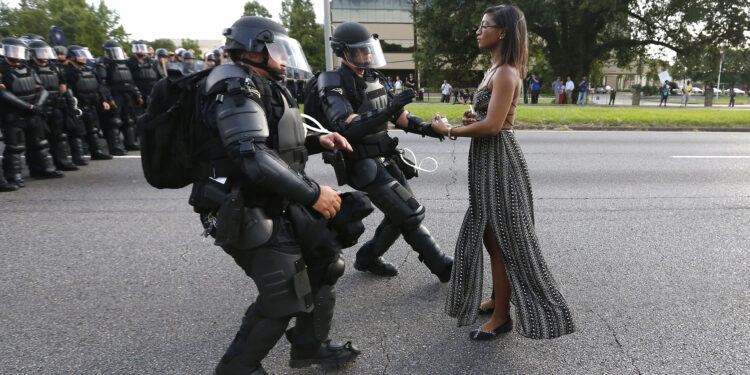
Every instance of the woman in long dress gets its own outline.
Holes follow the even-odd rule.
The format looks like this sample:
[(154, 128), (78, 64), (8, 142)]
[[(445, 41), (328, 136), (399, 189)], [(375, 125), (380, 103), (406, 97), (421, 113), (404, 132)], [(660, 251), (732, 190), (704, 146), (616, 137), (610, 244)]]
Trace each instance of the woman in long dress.
[[(438, 113), (431, 124), (436, 131), (453, 139), (457, 137), (472, 137), (469, 159), (469, 205), (457, 241), (449, 295), (446, 304), (446, 313), (458, 319), (459, 326), (473, 324), (479, 312), (492, 313), (490, 320), (469, 334), (473, 340), (489, 340), (511, 330), (514, 324), (510, 316), (510, 301), (516, 308), (516, 330), (529, 338), (554, 338), (575, 331), (570, 311), (545, 262), (535, 233), (532, 192), (526, 162), (512, 130), (516, 106), (519, 96), (528, 58), (526, 24), (523, 13), (514, 6), (495, 6), (487, 9), (476, 32), (479, 48), (491, 52), (492, 63), (475, 95), (476, 117), (466, 112), (463, 121), (465, 126), (452, 128), (440, 120)], [(489, 253), (493, 280), (493, 298), (481, 304), (483, 275), (482, 264), (482, 242)]]

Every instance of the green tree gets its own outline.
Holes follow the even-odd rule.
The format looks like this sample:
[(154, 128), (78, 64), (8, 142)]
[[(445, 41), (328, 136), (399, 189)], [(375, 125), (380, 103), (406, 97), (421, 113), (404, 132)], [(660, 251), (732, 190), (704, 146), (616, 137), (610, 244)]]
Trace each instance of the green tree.
[(315, 23), (315, 14), (311, 0), (283, 0), (282, 5), (282, 10), (280, 16), (283, 24), (287, 29), (291, 37), (299, 41), (303, 49), (307, 59), (313, 71), (325, 70), (325, 46), (323, 25)]
[(93, 54), (102, 55), (101, 45), (108, 39), (116, 39), (126, 47), (130, 47), (127, 41), (128, 35), (119, 23), (119, 15), (113, 10), (109, 9), (103, 1), (99, 3), (98, 7), (87, 3), (85, 0), (21, 0), (17, 8), (9, 8), (3, 3), (0, 7), (1, 12), (0, 21), (0, 32), (4, 36), (18, 36), (28, 33), (38, 34), (47, 38), (50, 26), (55, 25), (61, 27), (65, 33), (67, 44), (71, 45), (75, 44), (89, 47)]
[(187, 50), (192, 49), (193, 49), (195, 53), (196, 59), (202, 59), (203, 53), (202, 49), (199, 46), (199, 44), (197, 40), (187, 39), (181, 39), (181, 47)]
[(244, 8), (243, 16), (259, 16), (269, 18), (271, 18), (271, 14), (264, 6), (253, 0), (254, 1), (249, 1), (245, 3)]
[(177, 48), (176, 47), (175, 43), (170, 39), (157, 39), (152, 42), (151, 41), (151, 46), (155, 49), (162, 48), (166, 49), (168, 51), (173, 51)]
[[(573, 1), (565, 0), (516, 0), (514, 4), (524, 11), (530, 36), (535, 35), (542, 39), (546, 59), (556, 74), (578, 77), (590, 73), (597, 64), (613, 60), (623, 67), (633, 62), (646, 63), (646, 46), (656, 46), (674, 51), (679, 59), (709, 47), (723, 43), (736, 46), (746, 41), (743, 33), (750, 21), (748, 6), (737, 5), (735, 0), (657, 0), (653, 1), (623, 0)], [(484, 10), (497, 2), (488, 0), (466, 1), (434, 0), (416, 10), (417, 30), (422, 41), (418, 58), (422, 67), (450, 66), (452, 70), (470, 69), (476, 65), (479, 53), (473, 33), (480, 21)]]

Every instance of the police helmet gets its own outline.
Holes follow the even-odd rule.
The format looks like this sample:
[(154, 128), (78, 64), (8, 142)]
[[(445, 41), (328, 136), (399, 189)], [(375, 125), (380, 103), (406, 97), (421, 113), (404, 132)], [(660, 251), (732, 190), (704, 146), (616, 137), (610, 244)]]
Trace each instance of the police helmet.
[(30, 56), (35, 59), (40, 61), (55, 60), (57, 59), (57, 54), (47, 43), (42, 40), (32, 40), (28, 42), (28, 47), (30, 52)]
[(331, 41), (331, 48), (335, 55), (355, 66), (362, 68), (378, 68), (386, 65), (386, 61), (377, 34), (371, 34), (369, 30), (362, 24), (355, 22), (345, 22), (338, 26), (334, 31)]
[(85, 59), (87, 63), (89, 61), (93, 61), (93, 57), (88, 48), (76, 45), (72, 45), (68, 47), (68, 51), (67, 56), (69, 59), (76, 60), (79, 58)]
[(229, 52), (233, 60), (238, 61), (241, 51), (246, 51), (262, 53), (265, 57), (269, 57), (282, 65), (306, 71), (311, 71), (301, 46), (297, 40), (289, 37), (284, 27), (271, 19), (253, 16), (239, 18), (230, 28), (223, 30), (223, 35), (227, 38), (224, 50)]
[(57, 55), (67, 55), (68, 50), (67, 47), (63, 46), (55, 46), (54, 49)]
[(155, 55), (158, 57), (168, 57), (169, 55), (168, 51), (167, 50), (163, 48), (160, 48), (155, 51)]
[(181, 57), (186, 50), (185, 49), (180, 47), (175, 50), (175, 55)]
[(188, 51), (184, 51), (182, 54), (182, 56), (183, 60), (192, 59), (194, 60), (195, 58), (194, 54)]
[(30, 33), (25, 33), (21, 38), (29, 41), (33, 41), (38, 40), (45, 41), (44, 37), (41, 36), (36, 34)]
[(126, 56), (122, 47), (117, 41), (113, 40), (107, 40), (102, 46), (105, 53), (105, 56), (111, 60), (118, 61), (126, 60)]
[(135, 54), (144, 54), (142, 55), (148, 54), (148, 45), (143, 41), (133, 41), (131, 45), (131, 51)]
[(5, 38), (0, 41), (3, 47), (3, 55), (11, 61), (16, 62), (27, 59), (27, 44), (23, 40), (16, 38)]

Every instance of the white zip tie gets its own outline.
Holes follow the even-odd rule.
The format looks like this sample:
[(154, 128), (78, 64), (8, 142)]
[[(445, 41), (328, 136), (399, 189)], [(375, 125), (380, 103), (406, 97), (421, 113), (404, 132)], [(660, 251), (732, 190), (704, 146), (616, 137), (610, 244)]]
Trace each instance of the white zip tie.
[(331, 134), (332, 132), (324, 128), (322, 124), (315, 119), (314, 117), (307, 115), (303, 113), (300, 113), (301, 116), (306, 119), (311, 121), (318, 126), (317, 128), (309, 125), (308, 124), (303, 122), (304, 127), (310, 131), (320, 133), (327, 134)]
[[(410, 153), (416, 164), (417, 158), (415, 154), (412, 150), (406, 148), (402, 148), (399, 156), (405, 164), (418, 170), (423, 171), (428, 173), (432, 173), (438, 170), (439, 166), (437, 160), (431, 157), (426, 157), (420, 161), (418, 165), (410, 163), (404, 156), (405, 151), (406, 152)], [(429, 170), (424, 168), (422, 168), (422, 164), (428, 160), (432, 160), (435, 164), (435, 168)]]

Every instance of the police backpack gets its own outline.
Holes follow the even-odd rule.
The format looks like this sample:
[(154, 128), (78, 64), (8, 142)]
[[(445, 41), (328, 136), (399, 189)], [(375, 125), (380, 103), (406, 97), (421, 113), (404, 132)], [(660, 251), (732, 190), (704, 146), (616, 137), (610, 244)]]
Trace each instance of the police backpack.
[(161, 189), (178, 189), (193, 183), (197, 178), (194, 155), (197, 143), (204, 140), (199, 133), (201, 121), (195, 110), (199, 92), (197, 85), (212, 69), (207, 69), (186, 76), (166, 77), (157, 82), (153, 88), (147, 112), (138, 118), (137, 127), (140, 139), (142, 169), (147, 182), (154, 187)]

